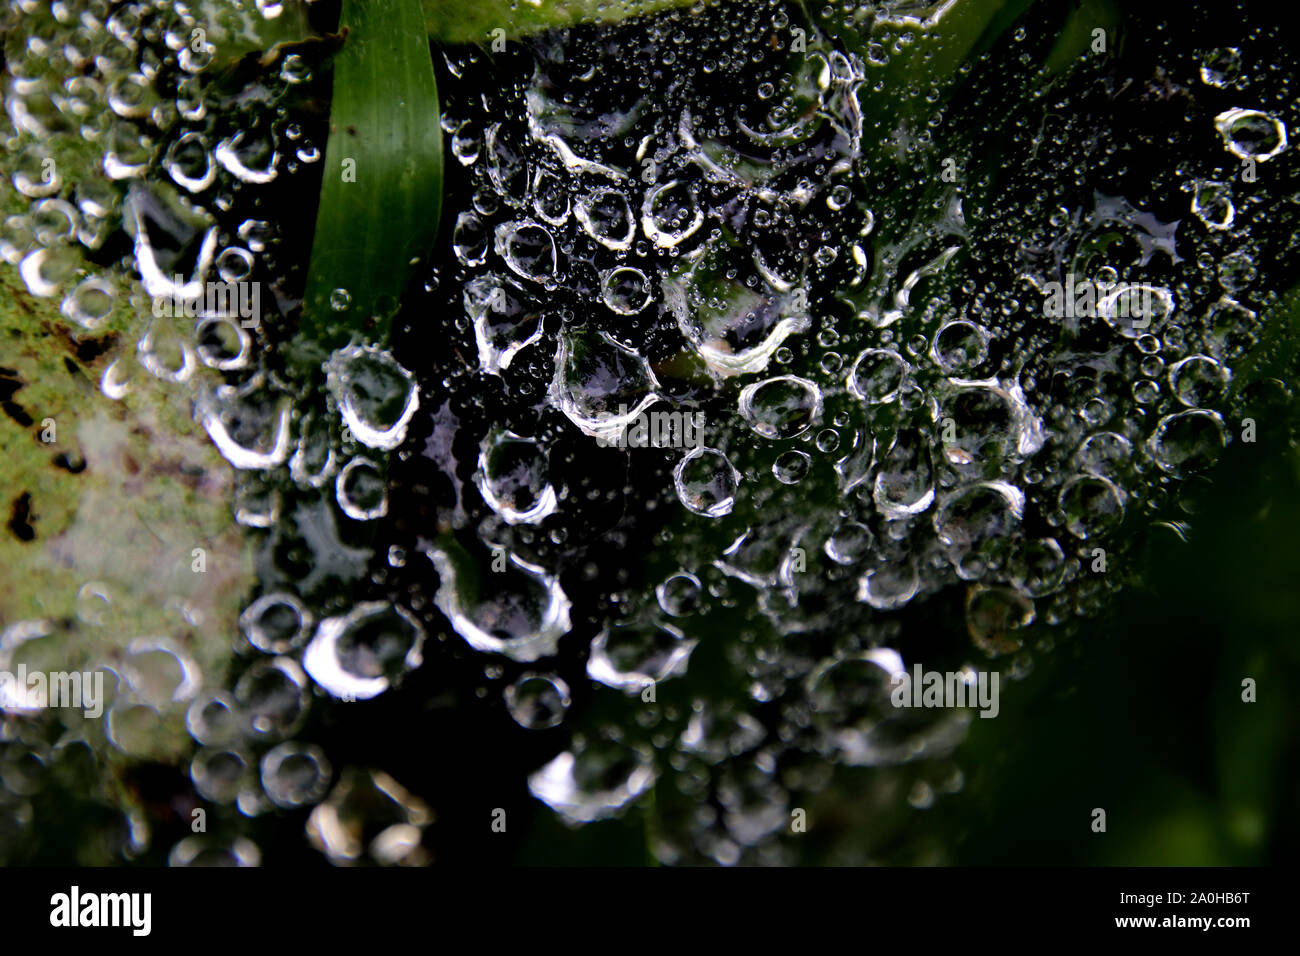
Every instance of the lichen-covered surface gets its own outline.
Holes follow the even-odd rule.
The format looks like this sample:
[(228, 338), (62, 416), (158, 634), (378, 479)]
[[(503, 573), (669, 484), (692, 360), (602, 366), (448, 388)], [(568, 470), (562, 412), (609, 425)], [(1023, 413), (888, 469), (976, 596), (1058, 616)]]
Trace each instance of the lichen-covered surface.
[[(1285, 570), (1293, 518), (1297, 212), (1295, 61), (1277, 24), (1249, 5), (1200, 4), (1174, 24), (1175, 3), (887, 2), (818, 11), (778, 2), (519, 5), (439, 3), (293, 4), (9, 3), (0, 18), (5, 54), (0, 201), (0, 470), (0, 668), (102, 669), (112, 677), (104, 718), (6, 708), (0, 747), (0, 861), (409, 864), (471, 859), (756, 863), (998, 862), (1001, 851), (970, 821), (1035, 790), (999, 781), (1046, 711), (1065, 750), (1126, 724), (1070, 709), (1069, 699), (1094, 701), (1100, 652), (1136, 629), (1135, 595), (1199, 578), (1164, 549), (1232, 528)], [(1284, 599), (1245, 613), (1241, 589), (1224, 588), (1204, 616), (1224, 622), (1210, 649), (1216, 785), (1169, 784), (1170, 809), (1114, 862), (1257, 862), (1275, 851), (1287, 718), (1274, 697), (1242, 716), (1241, 677), (1275, 683), (1295, 653)], [(1000, 680), (1002, 713), (893, 707), (890, 680), (914, 666)], [(156, 314), (155, 302), (210, 282), (258, 283), (256, 321)], [(1142, 804), (1104, 789), (1042, 827), (1074, 826), (1101, 800)], [(383, 40), (387, 9), (428, 26), (433, 53), (409, 29)], [(357, 238), (384, 249), (382, 268), (336, 259)], [(1145, 645), (1175, 659), (1179, 632), (1151, 625)], [(443, 134), (445, 170), (429, 163), (423, 117)], [(71, 832), (45, 826), (52, 806), (81, 821)], [(620, 447), (630, 425), (662, 447)]]

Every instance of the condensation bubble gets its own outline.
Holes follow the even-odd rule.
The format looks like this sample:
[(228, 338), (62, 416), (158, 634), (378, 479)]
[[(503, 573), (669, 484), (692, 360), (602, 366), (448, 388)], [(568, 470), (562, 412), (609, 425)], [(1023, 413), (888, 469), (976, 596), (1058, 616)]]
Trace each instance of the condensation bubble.
[(1144, 334), (1158, 332), (1175, 310), (1174, 299), (1169, 290), (1161, 287), (1139, 284), (1120, 284), (1112, 291), (1101, 297), (1097, 303), (1097, 313), (1111, 326), (1127, 338), (1136, 338)]
[(673, 179), (646, 193), (642, 208), (642, 228), (647, 238), (660, 248), (672, 248), (696, 232), (704, 222), (704, 212), (697, 201), (694, 190), (686, 184)]
[(839, 565), (852, 565), (861, 561), (870, 554), (875, 538), (869, 527), (858, 521), (844, 520), (825, 541), (824, 548), (825, 554)]
[(209, 317), (199, 321), (195, 333), (195, 350), (200, 360), (208, 367), (226, 371), (241, 369), (250, 365), (252, 339), (236, 320), (228, 317)]
[(249, 219), (241, 223), (237, 231), (238, 236), (252, 252), (257, 253), (263, 252), (267, 244), (274, 235), (273, 227), (264, 220)]
[(522, 728), (536, 730), (547, 729), (557, 726), (562, 722), (571, 702), (569, 687), (559, 676), (527, 673), (506, 688), (504, 694), (506, 705), (512, 717)]
[(880, 466), (872, 488), (873, 499), (879, 511), (888, 518), (897, 519), (924, 512), (933, 502), (935, 493), (929, 447), (923, 436), (914, 431), (905, 431), (898, 434), (893, 444), (881, 457)]
[(687, 452), (674, 468), (674, 482), (678, 498), (687, 509), (696, 514), (711, 518), (723, 517), (732, 511), (741, 475), (722, 452), (715, 449), (700, 447)]
[(254, 842), (244, 837), (236, 837), (224, 840), (204, 835), (193, 835), (182, 840), (173, 847), (168, 856), (168, 865), (172, 867), (259, 867), (261, 863), (261, 852)]
[(489, 243), (490, 235), (480, 218), (471, 212), (461, 212), (458, 217), (452, 232), (452, 249), (458, 260), (465, 266), (478, 266), (486, 262), (489, 251)]
[(725, 711), (717, 707), (706, 708), (701, 701), (696, 701), (691, 718), (680, 738), (681, 749), (715, 762), (742, 754), (758, 746), (764, 739), (767, 733), (761, 723), (753, 717), (743, 712)]
[(631, 247), (635, 229), (632, 211), (627, 198), (623, 193), (613, 188), (601, 187), (579, 196), (574, 208), (575, 215), (584, 232), (603, 246), (615, 251), (625, 251)]
[(947, 373), (963, 374), (972, 371), (983, 363), (987, 355), (988, 334), (984, 329), (970, 322), (959, 320), (944, 325), (935, 335), (930, 354), (934, 362)]
[(1221, 417), (1217, 412), (1195, 409), (1165, 416), (1157, 424), (1146, 446), (1150, 455), (1163, 470), (1178, 477), (1183, 477), (1205, 471), (1218, 460), (1227, 442), (1227, 434)]
[(289, 658), (281, 657), (255, 662), (240, 678), (233, 689), (249, 732), (256, 736), (267, 737), (284, 737), (294, 732), (305, 716), (308, 707), (307, 688), (307, 676), (297, 662)]
[(561, 226), (567, 221), (570, 211), (570, 193), (564, 182), (557, 176), (540, 166), (535, 172), (533, 180), (533, 208), (540, 219), (553, 226)]
[(1064, 553), (1061, 547), (1053, 537), (1026, 541), (1016, 551), (1009, 567), (1011, 578), (1018, 588), (1031, 597), (1041, 597), (1054, 592), (1061, 586), (1067, 570)]
[(1203, 82), (1214, 87), (1224, 88), (1235, 82), (1239, 77), (1241, 66), (1241, 57), (1239, 49), (1232, 47), (1216, 49), (1205, 54), (1200, 66), (1200, 76)]
[(328, 789), (332, 774), (331, 767), (322, 750), (314, 745), (306, 745), (295, 742), (283, 742), (264, 754), (260, 765), (262, 786), (268, 797), (278, 806), (287, 809), (317, 802), (323, 797)]
[(1191, 210), (1209, 229), (1216, 231), (1226, 231), (1231, 229), (1235, 221), (1236, 210), (1231, 200), (1231, 189), (1228, 184), (1203, 180), (1198, 180), (1195, 184)]
[(639, 693), (648, 685), (684, 673), (691, 653), (697, 642), (688, 638), (678, 629), (668, 624), (652, 625), (616, 624), (603, 629), (591, 642), (586, 674), (602, 684), (631, 693)]
[(868, 572), (859, 579), (857, 599), (879, 610), (892, 610), (903, 606), (914, 597), (920, 584), (918, 572), (914, 563), (906, 561), (886, 565)]
[(1104, 475), (1115, 473), (1124, 468), (1132, 453), (1132, 443), (1124, 436), (1114, 432), (1104, 431), (1090, 436), (1081, 442), (1073, 457), (1074, 464), (1083, 471), (1095, 474)]
[(253, 254), (249, 251), (240, 247), (231, 246), (224, 249), (217, 255), (216, 265), (218, 273), (223, 282), (230, 283), (238, 283), (248, 280), (252, 273), (255, 261)]
[(185, 702), (194, 697), (202, 683), (202, 675), (196, 662), (169, 638), (136, 638), (127, 645), (122, 672), (128, 683), (135, 699), (157, 709), (164, 709), (174, 703)]
[(232, 804), (252, 781), (253, 773), (249, 758), (239, 751), (222, 747), (203, 747), (193, 758), (190, 765), (190, 776), (199, 795), (208, 800), (221, 804)]
[(499, 572), (480, 577), (475, 571), (476, 580), (464, 571), (469, 556), (436, 546), (427, 552), (441, 580), (435, 602), (457, 632), (476, 650), (503, 654), (516, 661), (530, 662), (555, 654), (558, 639), (569, 630), (571, 604), (556, 578), (514, 554), (499, 556), (504, 563)]
[(358, 521), (369, 521), (386, 516), (388, 509), (388, 492), (386, 480), (378, 465), (370, 460), (358, 457), (351, 460), (340, 470), (335, 480), (335, 497), (340, 508), (348, 517)]
[(900, 683), (909, 676), (898, 653), (886, 647), (825, 660), (807, 676), (806, 686), (814, 727), (821, 733), (824, 747), (849, 766), (891, 766), (947, 754), (963, 738), (969, 717), (962, 709), (895, 707), (893, 700)]
[(981, 482), (953, 493), (941, 504), (934, 514), (933, 523), (938, 539), (947, 546), (968, 547), (986, 539), (1004, 536), (1019, 523), (1024, 507), (1024, 496), (1020, 489), (1004, 482)]
[(1023, 644), (1017, 633), (1036, 619), (1033, 602), (1012, 588), (974, 585), (968, 593), (966, 608), (967, 626), (975, 646), (991, 657), (1017, 652)]
[(385, 450), (396, 448), (405, 438), (407, 425), (419, 407), (419, 388), (412, 373), (400, 365), (388, 352), (373, 346), (349, 346), (334, 353), (326, 365), (329, 388), (338, 406), (344, 422), (358, 442), (370, 448)]
[(219, 143), (215, 151), (215, 157), (222, 167), (242, 182), (252, 184), (267, 184), (277, 177), (280, 158), (270, 134), (263, 132), (257, 134), (241, 131)]
[(549, 467), (544, 451), (536, 442), (508, 431), (498, 429), (493, 431), (481, 444), (478, 465), (474, 478), (486, 503), (509, 524), (540, 522), (555, 511), (558, 498), (548, 478)]
[(822, 407), (822, 395), (817, 386), (809, 380), (790, 375), (774, 377), (745, 387), (740, 394), (738, 410), (753, 430), (764, 437), (774, 439), (789, 439), (801, 434), (820, 418)]
[(497, 227), (495, 234), (495, 251), (513, 272), (523, 278), (536, 282), (548, 280), (555, 275), (557, 268), (557, 256), (554, 239), (545, 227), (535, 222), (504, 223)]
[(892, 350), (882, 349), (868, 349), (861, 352), (851, 368), (846, 380), (849, 392), (862, 401), (873, 405), (894, 401), (904, 378), (907, 366), (902, 357)]
[(59, 199), (42, 199), (31, 208), (30, 219), (33, 237), (40, 245), (49, 246), (70, 240), (76, 235), (79, 216), (76, 208), (66, 201)]
[(772, 467), (772, 472), (776, 479), (784, 484), (792, 485), (800, 482), (807, 473), (811, 464), (811, 457), (803, 451), (791, 449), (778, 456)]
[(626, 427), (659, 398), (655, 390), (657, 382), (645, 357), (618, 342), (605, 332), (594, 334), (588, 331), (561, 332), (555, 358), (555, 372), (549, 390), (549, 397), (565, 415), (586, 434), (603, 441), (616, 439)]
[(266, 653), (280, 655), (304, 644), (311, 629), (311, 615), (297, 598), (285, 593), (272, 593), (259, 597), (243, 611), (240, 617), (240, 624), (247, 639), (252, 646)]
[(516, 282), (489, 274), (477, 278), (466, 284), (463, 298), (466, 314), (473, 322), (481, 370), (497, 376), (509, 366), (518, 352), (542, 338), (543, 330), (540, 311), (533, 306)]
[(309, 487), (320, 488), (334, 476), (337, 465), (337, 458), (326, 426), (316, 415), (308, 414), (301, 421), (299, 439), (294, 453), (289, 462), (290, 473), (294, 481)]
[(238, 389), (228, 386), (221, 386), (202, 395), (198, 404), (200, 420), (220, 452), (235, 467), (240, 469), (265, 470), (283, 463), (289, 454), (289, 425), (291, 403), (288, 397), (269, 388), (261, 377), (255, 377)]
[(190, 342), (180, 337), (175, 330), (167, 325), (159, 323), (152, 326), (137, 343), (139, 365), (161, 380), (177, 384), (186, 382), (193, 374), (197, 366), (197, 358)]
[(1286, 125), (1274, 116), (1258, 110), (1237, 108), (1220, 113), (1215, 118), (1215, 124), (1223, 139), (1225, 148), (1240, 159), (1264, 162), (1276, 156), (1288, 147)]
[(114, 284), (106, 278), (92, 276), (82, 280), (64, 300), (60, 311), (68, 318), (89, 330), (96, 330), (112, 312), (117, 292)]
[(612, 311), (622, 315), (634, 315), (642, 312), (651, 301), (651, 293), (650, 284), (644, 273), (638, 269), (630, 267), (621, 267), (607, 272), (602, 281), (602, 299)]
[(666, 579), (655, 588), (658, 603), (663, 612), (674, 617), (683, 617), (696, 613), (701, 606), (703, 595), (701, 582), (697, 576), (687, 571), (679, 571)]
[(1251, 285), (1257, 275), (1257, 269), (1249, 254), (1242, 252), (1235, 252), (1223, 257), (1218, 266), (1218, 280), (1220, 285), (1230, 293), (1239, 293)]
[(1192, 355), (1178, 361), (1170, 367), (1168, 375), (1171, 388), (1180, 402), (1189, 407), (1203, 407), (1214, 403), (1221, 397), (1230, 378), (1230, 373), (1221, 363), (1210, 357), (1202, 355)]
[(39, 298), (48, 298), (60, 295), (64, 288), (78, 276), (78, 266), (74, 252), (60, 247), (41, 247), (25, 256), (19, 265), (19, 272), (30, 294)]
[(649, 752), (609, 740), (598, 740), (562, 753), (528, 778), (528, 787), (533, 796), (573, 823), (585, 823), (613, 816), (651, 786), (656, 778)]
[(176, 140), (168, 150), (163, 166), (174, 182), (191, 193), (197, 193), (207, 189), (216, 181), (217, 165), (202, 134), (189, 131)]
[(227, 691), (205, 691), (195, 698), (188, 708), (186, 716), (186, 727), (193, 738), (201, 745), (218, 747), (234, 743), (240, 735), (240, 721), (236, 701)]
[(1079, 538), (1099, 537), (1113, 531), (1123, 520), (1125, 509), (1125, 496), (1123, 491), (1107, 478), (1096, 475), (1072, 477), (1063, 484), (1059, 499), (1059, 507), (1065, 516), (1067, 529)]
[(348, 614), (323, 620), (303, 656), (303, 665), (316, 683), (334, 696), (370, 699), (384, 692), (404, 674), (420, 666), (425, 633), (417, 619), (406, 609), (383, 602), (366, 602), (358, 605)]
[(308, 62), (301, 56), (297, 54), (289, 54), (283, 61), (280, 72), (281, 79), (290, 84), (297, 84), (309, 81), (312, 75)]
[(101, 581), (86, 581), (78, 590), (76, 597), (76, 617), (83, 623), (96, 627), (105, 625), (112, 612), (114, 603), (112, 593), (108, 585)]

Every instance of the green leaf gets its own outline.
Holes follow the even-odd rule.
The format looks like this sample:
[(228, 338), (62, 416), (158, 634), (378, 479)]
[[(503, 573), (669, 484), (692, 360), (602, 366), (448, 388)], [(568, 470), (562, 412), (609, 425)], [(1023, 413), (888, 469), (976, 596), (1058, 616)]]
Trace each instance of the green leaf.
[[(429, 249), (437, 230), (443, 178), (439, 103), (430, 50), (419, 0), (343, 0), (339, 30), (347, 34), (334, 62), (333, 99), (322, 189), (304, 298), (303, 330), (312, 343), (334, 349), (358, 332), (371, 341), (383, 341), (413, 263)], [(330, 302), (339, 288), (347, 292), (348, 306), (340, 311)]]

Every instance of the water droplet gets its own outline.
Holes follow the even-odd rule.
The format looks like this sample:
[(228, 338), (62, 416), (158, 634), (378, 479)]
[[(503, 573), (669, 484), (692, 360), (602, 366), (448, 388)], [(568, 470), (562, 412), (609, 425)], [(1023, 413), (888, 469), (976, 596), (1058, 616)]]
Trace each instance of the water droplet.
[(790, 485), (797, 484), (806, 475), (811, 464), (811, 457), (803, 451), (791, 449), (778, 456), (772, 467), (772, 473), (781, 483)]
[(574, 211), (580, 225), (587, 234), (602, 245), (614, 251), (624, 251), (630, 248), (634, 237), (635, 227), (633, 216), (627, 197), (620, 191), (607, 187), (599, 187), (580, 196), (575, 204)]
[(487, 504), (509, 524), (538, 523), (554, 512), (557, 505), (557, 496), (548, 479), (548, 463), (543, 451), (535, 441), (501, 429), (496, 429), (481, 443), (478, 467), (474, 479)]
[(277, 806), (287, 809), (317, 802), (326, 794), (332, 774), (331, 767), (322, 750), (315, 745), (285, 742), (273, 748), (264, 755), (261, 762), (261, 781), (266, 794)]
[(604, 628), (591, 642), (586, 673), (590, 678), (608, 686), (633, 694), (639, 693), (647, 686), (685, 672), (690, 655), (697, 642), (689, 639), (678, 629), (668, 624), (655, 625), (617, 624)]
[(1240, 50), (1230, 47), (1212, 50), (1204, 56), (1200, 68), (1200, 76), (1203, 82), (1214, 87), (1225, 88), (1234, 83), (1239, 77), (1241, 66)]
[(495, 233), (495, 251), (512, 271), (521, 277), (536, 282), (541, 282), (552, 278), (557, 270), (558, 261), (554, 240), (546, 228), (535, 222), (525, 221), (514, 223), (504, 223), (498, 226)]
[(607, 272), (602, 280), (602, 297), (606, 305), (613, 311), (622, 315), (634, 315), (644, 310), (649, 304), (652, 297), (649, 280), (639, 269), (628, 267), (621, 267)]
[(1067, 529), (1079, 538), (1099, 537), (1109, 533), (1119, 526), (1124, 516), (1126, 495), (1118, 486), (1107, 478), (1096, 475), (1071, 477), (1062, 487), (1058, 504), (1065, 516)]
[(696, 198), (694, 190), (687, 184), (675, 180), (671, 180), (647, 192), (642, 207), (642, 228), (647, 238), (660, 248), (672, 248), (696, 232), (704, 222), (704, 214)]
[(1164, 416), (1158, 423), (1147, 443), (1147, 448), (1151, 456), (1163, 470), (1178, 477), (1182, 477), (1204, 471), (1217, 461), (1228, 440), (1222, 419), (1217, 412), (1195, 409)]
[(434, 602), (458, 632), (474, 650), (503, 654), (516, 661), (531, 662), (555, 654), (558, 640), (570, 629), (570, 603), (556, 578), (511, 553), (503, 570), (489, 574), (467, 573), (471, 560), (468, 553), (449, 547), (434, 547), (426, 552), (438, 573), (441, 582)]
[(741, 391), (739, 399), (739, 411), (755, 432), (769, 439), (789, 439), (801, 434), (820, 418), (822, 407), (822, 396), (817, 386), (809, 380), (786, 374), (751, 384)]
[(287, 593), (274, 593), (260, 596), (241, 613), (240, 624), (247, 639), (252, 646), (263, 652), (278, 655), (284, 654), (304, 643), (310, 632), (312, 622), (310, 614), (298, 599)]
[(867, 404), (883, 404), (896, 400), (907, 370), (907, 364), (896, 351), (885, 349), (866, 349), (859, 354), (848, 374), (846, 381), (850, 393)]
[(689, 511), (710, 518), (722, 517), (731, 513), (735, 503), (735, 495), (742, 476), (722, 452), (715, 449), (700, 447), (688, 451), (679, 462), (674, 471), (675, 488), (679, 499)]
[(1258, 110), (1237, 108), (1220, 113), (1215, 118), (1215, 124), (1224, 141), (1225, 148), (1240, 159), (1250, 159), (1260, 162), (1267, 161), (1285, 150), (1288, 145), (1286, 128), (1282, 121), (1271, 115)]
[(533, 673), (525, 673), (505, 690), (504, 694), (507, 707), (513, 719), (525, 729), (540, 730), (557, 726), (562, 722), (571, 702), (568, 685), (559, 677)]
[(679, 571), (666, 579), (656, 587), (656, 594), (659, 606), (667, 614), (674, 617), (683, 617), (696, 613), (702, 603), (702, 586), (698, 577), (688, 571)]
[(303, 666), (314, 681), (333, 696), (370, 699), (386, 691), (406, 673), (420, 666), (425, 633), (417, 619), (405, 609), (385, 602), (363, 602), (344, 615), (323, 619), (303, 656)]
[(343, 420), (357, 441), (369, 448), (388, 450), (395, 448), (405, 439), (407, 425), (419, 407), (419, 390), (412, 373), (397, 363), (390, 353), (374, 346), (349, 346), (334, 353), (326, 365), (329, 389), (338, 405)]
[(572, 823), (586, 823), (612, 816), (651, 786), (656, 778), (649, 752), (613, 741), (599, 740), (560, 754), (527, 779), (529, 790), (536, 797)]

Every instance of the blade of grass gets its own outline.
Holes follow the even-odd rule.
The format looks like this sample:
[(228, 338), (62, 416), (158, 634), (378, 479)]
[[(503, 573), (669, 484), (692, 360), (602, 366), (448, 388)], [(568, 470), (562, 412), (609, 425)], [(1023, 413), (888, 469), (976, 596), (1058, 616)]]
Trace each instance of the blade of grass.
[[(441, 202), (443, 163), (437, 87), (420, 0), (343, 0), (338, 30), (347, 34), (334, 63), (333, 98), (322, 188), (304, 297), (302, 327), (306, 338), (319, 347), (336, 348), (357, 334), (369, 341), (384, 341), (412, 264), (429, 249), (436, 234)], [(347, 307), (338, 310), (339, 290), (346, 290)]]

